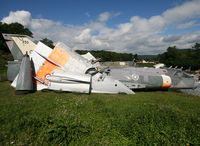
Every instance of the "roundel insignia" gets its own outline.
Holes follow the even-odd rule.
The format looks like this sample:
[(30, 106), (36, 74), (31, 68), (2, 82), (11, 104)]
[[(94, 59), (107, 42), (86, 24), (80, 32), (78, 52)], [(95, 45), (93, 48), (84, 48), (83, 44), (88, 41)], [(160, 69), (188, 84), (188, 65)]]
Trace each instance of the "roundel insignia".
[(135, 74), (132, 74), (131, 78), (132, 76), (132, 80), (138, 81), (137, 80), (139, 79), (139, 75)]
[(46, 74), (45, 77), (48, 81), (50, 74)]

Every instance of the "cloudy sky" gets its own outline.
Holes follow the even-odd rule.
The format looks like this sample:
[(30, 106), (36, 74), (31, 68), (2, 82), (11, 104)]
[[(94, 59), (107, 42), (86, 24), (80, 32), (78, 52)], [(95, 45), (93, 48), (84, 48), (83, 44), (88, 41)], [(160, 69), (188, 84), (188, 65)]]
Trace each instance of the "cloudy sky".
[(176, 46), (179, 48), (189, 48), (197, 42), (200, 42), (200, 0), (129, 0), (56, 0), (28, 0), (12, 0), (14, 1), (2, 0), (0, 8), (0, 21), (6, 23), (18, 22), (29, 28), (33, 33), (35, 39), (47, 38), (53, 40), (54, 42), (61, 41), (73, 49), (81, 49), (106, 50), (120, 52), (143, 54), (156, 54), (164, 52), (170, 46)]

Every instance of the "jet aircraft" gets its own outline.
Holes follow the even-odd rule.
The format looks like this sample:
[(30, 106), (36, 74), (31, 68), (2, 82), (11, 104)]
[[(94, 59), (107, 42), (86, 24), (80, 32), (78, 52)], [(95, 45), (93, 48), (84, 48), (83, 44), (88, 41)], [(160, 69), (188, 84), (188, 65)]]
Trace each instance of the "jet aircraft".
[(198, 83), (194, 78), (186, 75), (183, 71), (175, 69), (170, 69), (138, 68), (112, 68), (104, 67), (99, 64), (99, 59), (97, 59), (89, 53), (84, 55), (80, 55), (63, 43), (59, 42), (56, 44), (55, 48), (51, 48), (40, 42), (34, 40), (26, 35), (10, 34), (2, 34), (11, 53), (13, 55), (14, 61), (9, 61), (7, 75), (9, 81), (13, 81), (11, 85), (18, 91), (48, 90), (66, 91), (70, 92), (93, 93), (111, 93), (109, 94), (117, 93), (134, 94), (134, 90), (139, 89), (144, 89), (148, 88), (151, 89), (166, 88), (164, 89), (173, 88), (183, 88), (192, 89), (197, 87)]

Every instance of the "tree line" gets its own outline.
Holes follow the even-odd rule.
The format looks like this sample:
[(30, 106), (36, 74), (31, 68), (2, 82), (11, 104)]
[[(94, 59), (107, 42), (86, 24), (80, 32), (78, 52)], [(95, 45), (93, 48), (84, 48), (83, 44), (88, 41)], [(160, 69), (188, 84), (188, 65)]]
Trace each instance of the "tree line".
[(96, 58), (101, 58), (102, 63), (103, 62), (108, 61), (132, 61), (134, 57), (134, 55), (130, 53), (118, 53), (109, 51), (99, 50), (98, 51), (92, 50), (76, 50), (76, 52), (80, 54), (80, 55), (85, 54), (88, 52), (89, 52)]
[(181, 67), (185, 68), (183, 69), (187, 69), (189, 68), (193, 70), (195, 70), (200, 69), (200, 43), (196, 43), (192, 48), (186, 49), (179, 49), (175, 46), (171, 47), (168, 47), (167, 52), (163, 53), (164, 54), (159, 54), (158, 57), (159, 62), (161, 62), (167, 65), (168, 67), (171, 66), (175, 67), (176, 66), (180, 68)]

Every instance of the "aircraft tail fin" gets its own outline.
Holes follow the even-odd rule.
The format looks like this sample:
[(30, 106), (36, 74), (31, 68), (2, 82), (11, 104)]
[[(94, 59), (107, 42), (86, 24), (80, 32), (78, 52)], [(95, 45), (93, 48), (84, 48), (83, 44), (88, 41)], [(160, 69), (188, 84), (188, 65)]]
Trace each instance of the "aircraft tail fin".
[(24, 54), (25, 55), (27, 52), (29, 56), (30, 55), (32, 51), (33, 49), (34, 51), (35, 45), (34, 40), (30, 37), (26, 35), (12, 34), (8, 34), (2, 33), (3, 36), (10, 51), (15, 61), (16, 60), (22, 60)]

